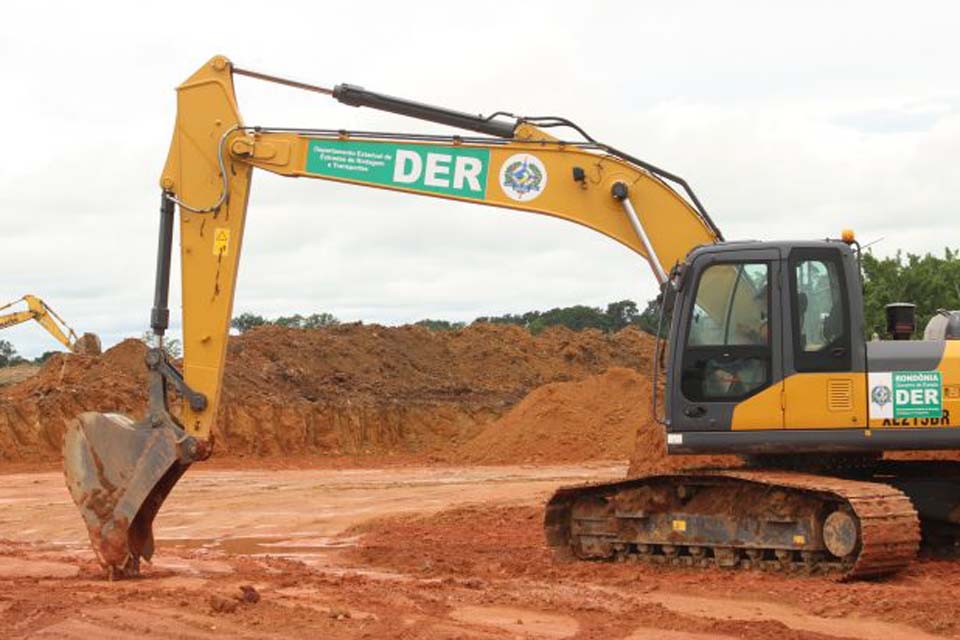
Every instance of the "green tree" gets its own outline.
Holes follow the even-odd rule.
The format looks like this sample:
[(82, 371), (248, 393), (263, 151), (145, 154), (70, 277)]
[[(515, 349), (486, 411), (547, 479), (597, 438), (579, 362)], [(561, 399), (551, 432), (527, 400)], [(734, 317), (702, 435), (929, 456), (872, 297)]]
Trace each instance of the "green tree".
[(245, 312), (231, 320), (231, 327), (243, 333), (255, 327), (270, 325), (301, 329), (311, 329), (339, 325), (340, 321), (334, 315), (325, 312), (312, 314), (308, 316), (297, 314), (279, 317), (273, 320), (266, 319), (262, 316)]
[(618, 331), (628, 326), (638, 324), (641, 316), (638, 309), (637, 303), (631, 300), (623, 300), (618, 302), (608, 303), (606, 310), (606, 315), (609, 325), (607, 331)]
[(576, 305), (569, 307), (552, 309), (540, 314), (528, 327), (532, 334), (537, 334), (546, 328), (552, 326), (564, 326), (575, 331), (579, 331), (591, 328), (603, 331), (610, 331), (610, 322), (604, 311), (600, 309), (583, 305)]
[[(182, 345), (181, 340), (167, 337), (164, 337), (163, 344), (164, 351), (169, 359), (174, 360), (180, 358), (182, 354)], [(141, 336), (141, 341), (145, 343), (148, 347), (152, 348), (157, 344), (156, 335), (152, 330), (148, 330)]]
[(33, 362), (37, 364), (41, 364), (47, 361), (51, 357), (60, 351), (45, 351), (38, 357), (34, 358)]
[(330, 326), (335, 326), (340, 324), (340, 322), (336, 317), (326, 311), (318, 314), (316, 313), (310, 315), (303, 319), (302, 327), (306, 329), (312, 329)]
[(261, 316), (253, 314), (248, 312), (244, 312), (231, 320), (231, 327), (237, 329), (241, 334), (252, 328), (265, 325), (269, 322)]
[(465, 327), (465, 322), (453, 322), (445, 320), (424, 319), (415, 323), (416, 326), (421, 326), (433, 331), (454, 331), (459, 330)]
[(563, 326), (576, 331), (587, 329), (595, 329), (605, 332), (615, 332), (632, 325), (639, 325), (642, 316), (635, 301), (629, 300), (608, 303), (605, 309), (583, 305), (553, 308), (547, 311), (531, 311), (521, 314), (507, 314), (500, 316), (487, 316), (476, 318), (475, 323), (513, 324), (527, 328), (532, 333), (536, 334), (551, 326)]
[(885, 305), (894, 302), (908, 302), (916, 305), (917, 329), (913, 337), (920, 337), (927, 322), (940, 309), (960, 309), (960, 253), (947, 248), (942, 259), (929, 253), (924, 255), (907, 254), (906, 258), (899, 252), (893, 257), (879, 259), (868, 253), (863, 254), (865, 333), (868, 339), (874, 332), (883, 338), (886, 333)]
[(19, 356), (14, 347), (8, 340), (0, 340), (0, 367), (6, 367), (11, 366), (25, 362), (23, 358)]
[(270, 324), (287, 328), (303, 328), (304, 317), (298, 313), (291, 316), (281, 316), (270, 322)]
[(474, 320), (475, 323), (504, 324), (511, 324), (526, 327), (541, 314), (538, 312), (527, 312), (529, 313), (519, 315), (511, 314), (507, 314), (500, 316), (482, 316)]
[(669, 331), (669, 327), (671, 318), (669, 314), (664, 314), (661, 326), (660, 323), (660, 305), (657, 299), (650, 299), (644, 311), (638, 317), (635, 325), (642, 330), (653, 335), (657, 335), (658, 325), (660, 325), (660, 332), (661, 337), (666, 337)]

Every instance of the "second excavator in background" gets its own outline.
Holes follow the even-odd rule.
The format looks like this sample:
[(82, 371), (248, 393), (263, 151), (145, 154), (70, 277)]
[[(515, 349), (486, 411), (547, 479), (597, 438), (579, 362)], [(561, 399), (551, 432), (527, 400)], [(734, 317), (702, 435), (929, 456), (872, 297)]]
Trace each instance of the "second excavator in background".
[[(547, 215), (571, 221), (610, 237), (645, 259), (661, 287), (665, 348), (664, 422), (668, 454), (726, 453), (745, 457), (745, 467), (641, 475), (620, 482), (560, 489), (546, 506), (546, 540), (562, 554), (590, 560), (642, 560), (682, 564), (831, 572), (849, 579), (890, 574), (910, 564), (923, 540), (940, 549), (954, 546), (960, 522), (960, 471), (949, 461), (890, 462), (880, 459), (888, 451), (960, 448), (960, 341), (866, 341), (859, 247), (851, 232), (836, 240), (726, 241), (685, 180), (593, 138), (568, 119), (556, 117), (477, 116), (383, 95), (345, 84), (329, 89), (240, 68), (218, 55), (178, 87), (178, 109), (170, 150), (161, 177), (160, 228), (152, 328), (159, 341), (148, 353), (149, 410), (140, 422), (114, 414), (84, 413), (68, 429), (63, 443), (66, 484), (80, 509), (100, 561), (112, 576), (134, 575), (154, 551), (152, 519), (189, 465), (210, 456), (252, 174), (255, 168), (288, 177), (313, 178)], [(250, 126), (242, 122), (233, 89), (237, 74), (330, 95), (346, 105), (369, 107), (476, 132), (483, 136), (408, 134)], [(167, 306), (176, 206), (180, 211), (183, 336), (183, 373), (165, 356), (161, 343), (170, 318)], [(177, 390), (183, 405), (175, 418), (166, 402), (168, 385)], [(548, 130), (574, 131), (574, 140), (560, 140)]]
[(26, 304), (26, 309), (0, 314), (0, 330), (33, 320), (41, 326), (55, 339), (72, 353), (87, 355), (99, 355), (102, 349), (99, 337), (92, 333), (86, 333), (78, 337), (77, 333), (47, 304), (35, 295), (27, 294), (20, 298), (0, 307), (1, 312), (22, 302)]

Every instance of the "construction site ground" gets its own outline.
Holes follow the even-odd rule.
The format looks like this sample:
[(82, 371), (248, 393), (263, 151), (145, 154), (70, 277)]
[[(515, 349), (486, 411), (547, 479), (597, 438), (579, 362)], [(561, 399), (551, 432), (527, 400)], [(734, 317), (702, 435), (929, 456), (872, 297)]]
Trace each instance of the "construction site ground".
[(534, 337), (515, 327), (473, 327), (449, 334), (422, 329), (352, 326), (312, 332), (266, 328), (232, 340), (214, 458), (189, 470), (163, 506), (155, 523), (158, 551), (139, 579), (108, 582), (90, 550), (85, 530), (61, 478), (58, 448), (65, 422), (82, 410), (144, 411), (143, 345), (130, 340), (99, 356), (57, 356), (25, 378), (0, 387), (0, 638), (655, 638), (696, 640), (710, 638), (859, 638), (887, 640), (960, 637), (960, 561), (924, 558), (891, 579), (843, 584), (830, 577), (624, 564), (558, 562), (544, 544), (541, 521), (544, 503), (557, 486), (626, 476), (648, 470), (738, 463), (732, 458), (665, 459), (662, 430), (650, 414), (651, 339), (631, 329), (613, 335), (555, 330)]
[[(108, 583), (87, 546), (86, 535), (57, 471), (0, 475), (0, 636), (15, 638), (577, 638), (864, 638), (880, 640), (951, 637), (960, 632), (956, 598), (960, 575), (952, 562), (927, 560), (893, 579), (842, 585), (828, 578), (622, 564), (556, 563), (544, 546), (540, 523), (543, 502), (556, 485), (622, 476), (626, 465), (595, 462), (575, 465), (470, 467), (395, 465), (379, 468), (291, 469), (223, 469), (191, 471), (177, 487), (155, 524), (160, 548), (140, 579)], [(243, 599), (243, 586), (252, 586), (256, 594)]]

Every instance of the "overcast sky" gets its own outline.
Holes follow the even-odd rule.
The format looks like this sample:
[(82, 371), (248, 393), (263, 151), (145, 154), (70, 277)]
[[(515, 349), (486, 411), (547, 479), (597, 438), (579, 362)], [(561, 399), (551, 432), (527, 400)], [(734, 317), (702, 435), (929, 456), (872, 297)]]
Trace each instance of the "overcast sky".
[[(80, 331), (96, 331), (108, 345), (146, 329), (152, 300), (160, 174), (176, 113), (174, 87), (214, 54), (223, 53), (242, 66), (330, 86), (339, 82), (471, 112), (505, 111), (568, 116), (602, 140), (686, 177), (728, 239), (832, 238), (850, 226), (879, 253), (937, 251), (959, 244), (960, 124), (960, 5), (953, 3), (809, 2), (732, 2), (409, 2), (194, 2), (6, 3), (0, 27), (3, 145), (0, 161), (0, 302), (36, 292)], [(481, 315), (652, 297), (656, 284), (645, 263), (623, 247), (583, 228), (546, 217), (316, 181), (289, 180), (258, 172), (254, 179), (235, 309), (271, 316), (328, 311), (342, 319), (397, 324), (429, 317), (465, 321)], [(238, 77), (239, 102), (246, 124), (446, 132), (432, 125), (342, 105), (330, 99)], [(5, 330), (1, 335), (30, 357), (57, 346), (40, 328), (31, 325)], [(179, 327), (179, 278), (176, 274), (170, 304)]]

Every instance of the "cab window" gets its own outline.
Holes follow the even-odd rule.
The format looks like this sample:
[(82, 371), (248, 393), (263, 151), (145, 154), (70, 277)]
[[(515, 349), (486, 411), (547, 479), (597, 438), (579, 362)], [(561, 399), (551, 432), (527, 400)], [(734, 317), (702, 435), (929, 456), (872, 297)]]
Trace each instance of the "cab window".
[(846, 302), (846, 291), (840, 254), (835, 251), (807, 251), (794, 251), (790, 263), (793, 310), (795, 369), (799, 371), (824, 371), (849, 369), (850, 364), (850, 325)]
[(717, 263), (705, 269), (700, 277), (687, 335), (681, 383), (684, 395), (692, 401), (733, 401), (747, 397), (769, 384), (771, 364), (770, 309), (770, 267), (768, 262)]

